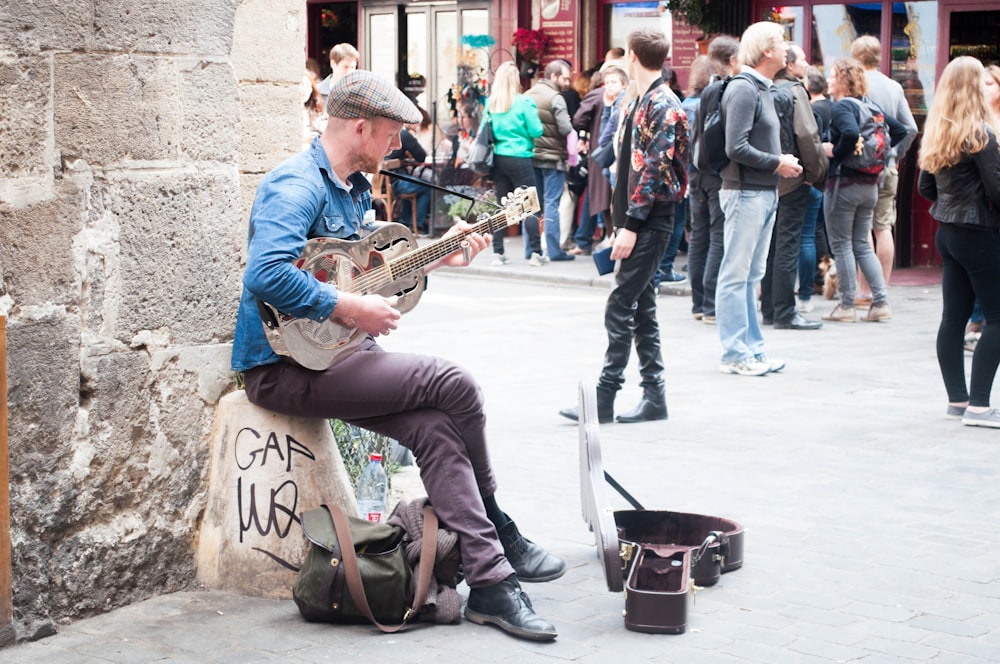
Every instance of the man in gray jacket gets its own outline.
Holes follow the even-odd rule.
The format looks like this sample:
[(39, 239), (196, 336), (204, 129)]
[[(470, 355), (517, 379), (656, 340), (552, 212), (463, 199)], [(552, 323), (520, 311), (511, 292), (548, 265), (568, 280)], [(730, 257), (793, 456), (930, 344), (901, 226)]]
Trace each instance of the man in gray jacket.
[(865, 35), (855, 40), (851, 46), (851, 57), (859, 61), (864, 69), (868, 87), (868, 95), (886, 114), (891, 116), (906, 127), (906, 136), (899, 144), (892, 147), (884, 178), (878, 192), (872, 227), (875, 244), (875, 251), (881, 265), (885, 282), (888, 286), (894, 260), (894, 246), (893, 229), (896, 219), (895, 199), (898, 187), (898, 161), (904, 157), (915, 137), (918, 130), (901, 85), (879, 71), (882, 53), (880, 42), (875, 36)]
[(756, 284), (763, 277), (778, 200), (777, 189), (780, 177), (798, 177), (803, 171), (796, 156), (781, 153), (778, 118), (770, 91), (773, 77), (786, 66), (787, 47), (782, 26), (772, 22), (758, 22), (747, 28), (741, 38), (739, 56), (743, 71), (727, 85), (720, 108), (725, 121), (725, 151), (731, 162), (722, 172), (720, 199), (724, 214), (724, 253), (719, 275), (716, 300), (717, 320), (723, 352), (720, 369), (722, 373), (761, 376), (784, 369), (784, 363), (767, 358), (756, 309)]
[[(524, 94), (535, 102), (544, 131), (542, 136), (535, 139), (534, 162), (537, 189), (542, 199), (546, 250), (546, 259), (551, 261), (572, 260), (576, 257), (562, 250), (560, 243), (560, 218), (559, 207), (565, 185), (566, 173), (568, 168), (567, 135), (573, 131), (571, 118), (568, 112), (565, 99), (560, 93), (569, 88), (571, 81), (571, 71), (564, 60), (554, 60), (546, 66), (544, 76)], [(532, 263), (542, 262), (542, 257), (530, 256)]]
[[(820, 321), (808, 320), (796, 310), (795, 285), (799, 270), (799, 257), (806, 214), (814, 184), (825, 181), (829, 161), (822, 150), (818, 128), (809, 99), (809, 95), (802, 83), (808, 64), (804, 52), (798, 45), (789, 43), (786, 67), (775, 74), (775, 102), (779, 112), (782, 151), (787, 151), (799, 158), (804, 171), (798, 177), (781, 179), (778, 186), (779, 202), (766, 270), (761, 287), (761, 312), (764, 325), (773, 323), (775, 329), (814, 330), (823, 326)], [(811, 283), (801, 286), (811, 289)]]

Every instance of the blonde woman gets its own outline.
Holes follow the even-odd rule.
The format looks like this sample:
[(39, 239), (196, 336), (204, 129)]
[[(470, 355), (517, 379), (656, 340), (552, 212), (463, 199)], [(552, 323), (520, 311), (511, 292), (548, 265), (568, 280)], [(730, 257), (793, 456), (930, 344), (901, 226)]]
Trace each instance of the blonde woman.
[[(823, 316), (823, 320), (852, 323), (856, 321), (855, 302), (858, 266), (872, 289), (872, 305), (863, 320), (874, 322), (891, 319), (886, 286), (881, 266), (871, 244), (871, 228), (878, 195), (878, 176), (850, 169), (840, 162), (854, 153), (860, 135), (863, 115), (859, 101), (867, 96), (868, 88), (864, 70), (858, 61), (851, 59), (840, 59), (832, 65), (828, 81), (830, 94), (835, 100), (832, 110), (831, 140), (823, 145), (830, 162), (828, 179), (824, 196), (824, 208), (828, 239), (836, 260), (837, 272), (840, 281), (841, 301), (831, 313)], [(890, 116), (883, 113), (888, 126), (892, 145), (896, 145), (906, 137), (906, 127)]]
[[(520, 186), (535, 186), (535, 176), (533, 164), (534, 139), (542, 135), (543, 129), (535, 102), (521, 94), (520, 78), (517, 66), (512, 62), (505, 62), (497, 68), (482, 124), (477, 135), (482, 132), (484, 124), (491, 121), (494, 140), (494, 164), (493, 177), (498, 201)], [(533, 215), (523, 220), (522, 227), (530, 252), (531, 265), (538, 266), (547, 261), (543, 257), (537, 217)], [(504, 254), (503, 231), (493, 235), (494, 255), (492, 265), (501, 266), (510, 261)]]
[(1000, 66), (994, 65), (988, 65), (985, 70), (984, 80), (986, 91), (986, 98), (988, 105), (995, 116), (1000, 119)]
[[(990, 76), (976, 58), (961, 56), (949, 63), (942, 74), (925, 125), (918, 163), (921, 169), (918, 184), (919, 193), (932, 202), (930, 212), (939, 223), (935, 242), (943, 262), (942, 281), (943, 311), (937, 337), (937, 356), (949, 402), (946, 415), (960, 417), (965, 425), (1000, 428), (1000, 410), (990, 408), (991, 389), (1000, 359), (1000, 149), (997, 142), (998, 120), (987, 100), (987, 80)], [(967, 390), (964, 359), (964, 330), (976, 299), (980, 301), (987, 323), (973, 353), (970, 385)]]

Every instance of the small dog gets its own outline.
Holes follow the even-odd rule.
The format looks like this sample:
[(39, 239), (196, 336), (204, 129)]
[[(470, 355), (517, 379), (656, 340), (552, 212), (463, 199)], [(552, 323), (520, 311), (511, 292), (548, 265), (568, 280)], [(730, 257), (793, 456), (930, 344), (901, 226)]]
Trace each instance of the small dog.
[(839, 283), (835, 261), (828, 255), (824, 255), (820, 260), (818, 266), (819, 270), (823, 276), (823, 297), (828, 300), (832, 300), (837, 297), (839, 290)]

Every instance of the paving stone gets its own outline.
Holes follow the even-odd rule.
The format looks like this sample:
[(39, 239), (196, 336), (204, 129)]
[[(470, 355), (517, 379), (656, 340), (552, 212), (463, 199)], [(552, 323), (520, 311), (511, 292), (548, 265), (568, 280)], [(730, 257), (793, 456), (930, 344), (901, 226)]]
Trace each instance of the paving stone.
[[(556, 413), (575, 402), (579, 380), (599, 374), (604, 347), (603, 308), (611, 279), (594, 282), (592, 265), (577, 261), (536, 268), (514, 265), (491, 269), (476, 258), (472, 274), (453, 270), (433, 277), (420, 305), (401, 320), (400, 331), (382, 342), (389, 349), (437, 354), (459, 362), (479, 378), (486, 400), (491, 451), (500, 487), (497, 499), (528, 536), (566, 559), (571, 568), (559, 581), (524, 586), (541, 614), (555, 623), (561, 634), (554, 644), (529, 643), (468, 622), (447, 626), (425, 625), (388, 637), (371, 627), (306, 624), (291, 602), (196, 590), (157, 597), (61, 627), (55, 636), (0, 651), (4, 663), (168, 661), (172, 662), (416, 662), (567, 662), (597, 664), (627, 661), (688, 664), (799, 664), (846, 661), (856, 664), (1000, 662), (1000, 571), (995, 560), (1000, 531), (989, 527), (1000, 507), (994, 479), (1000, 475), (996, 432), (971, 430), (943, 417), (945, 398), (934, 354), (941, 288), (890, 287), (895, 320), (883, 325), (832, 326), (808, 335), (764, 331), (769, 353), (789, 362), (782, 374), (753, 379), (718, 374), (718, 329), (692, 322), (688, 297), (658, 297), (671, 419), (636, 425), (609, 424), (600, 428), (605, 467), (647, 506), (731, 517), (746, 526), (745, 566), (698, 592), (689, 607), (687, 633), (649, 636), (624, 629), (622, 596), (608, 591), (591, 534), (579, 514), (578, 429)], [(618, 404), (628, 409), (641, 395), (633, 359)], [(609, 508), (628, 509), (626, 501), (609, 491)]]

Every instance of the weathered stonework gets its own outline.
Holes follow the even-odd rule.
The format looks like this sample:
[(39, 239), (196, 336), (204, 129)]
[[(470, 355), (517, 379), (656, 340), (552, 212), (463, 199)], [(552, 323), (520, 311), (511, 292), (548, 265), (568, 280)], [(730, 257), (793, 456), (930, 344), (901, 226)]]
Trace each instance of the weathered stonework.
[(59, 624), (160, 593), (194, 586), (198, 533), (205, 509), (210, 434), (217, 402), (235, 386), (229, 367), (230, 343), (239, 295), (249, 205), (261, 174), (300, 147), (302, 51), (305, 7), (301, 0), (179, 0), (153, 4), (130, 0), (95, 0), (85, 3), (38, 0), (0, 6), (0, 309), (7, 314), (12, 541), (15, 630), (19, 640), (51, 634)]
[(19, 196), (34, 200), (51, 197), (54, 159), (53, 128), (53, 99), (51, 94), (52, 74), (52, 59), (44, 56), (31, 56), (7, 61), (0, 57), (0, 88), (4, 91), (0, 99), (0, 198)]

